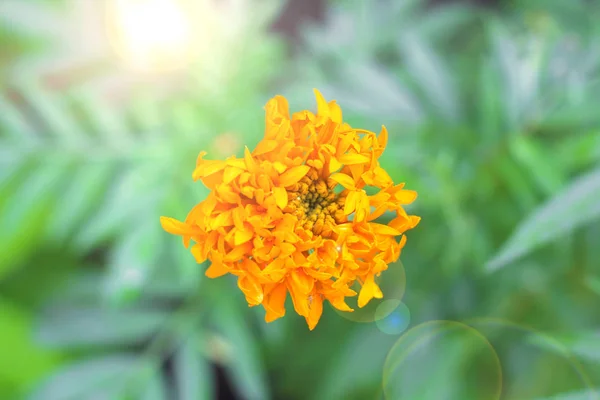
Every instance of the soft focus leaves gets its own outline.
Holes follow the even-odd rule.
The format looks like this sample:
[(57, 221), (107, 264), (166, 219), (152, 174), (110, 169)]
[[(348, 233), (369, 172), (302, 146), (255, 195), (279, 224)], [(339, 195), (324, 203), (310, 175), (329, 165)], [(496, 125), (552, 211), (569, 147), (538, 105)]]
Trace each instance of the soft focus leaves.
[(156, 310), (130, 309), (131, 310), (121, 309), (117, 310), (86, 308), (69, 308), (56, 311), (51, 310), (45, 313), (37, 329), (37, 338), (43, 344), (52, 348), (70, 348), (74, 347), (127, 345), (139, 343), (150, 338), (165, 321), (167, 315)]
[(50, 376), (31, 395), (30, 399), (49, 400), (79, 399), (84, 396), (102, 399), (111, 399), (123, 395), (123, 391), (130, 376), (138, 369), (143, 367), (138, 359), (130, 355), (123, 354), (121, 355), (109, 355), (76, 362), (60, 369)]
[(600, 390), (596, 389), (591, 389), (577, 392), (566, 393), (560, 394), (554, 396), (535, 399), (537, 400), (594, 400), (600, 397)]
[(247, 307), (239, 293), (235, 296), (229, 295), (225, 297), (220, 297), (219, 292), (235, 290), (235, 286), (230, 285), (231, 280), (223, 279), (214, 283), (210, 290), (214, 306), (211, 313), (213, 324), (231, 347), (225, 361), (228, 372), (236, 388), (240, 391), (239, 395), (248, 400), (269, 398), (269, 390), (264, 365), (258, 346), (254, 339), (247, 323), (247, 316), (243, 314)]
[(540, 245), (556, 239), (585, 224), (591, 223), (600, 216), (600, 203), (597, 198), (600, 191), (600, 170), (595, 170), (576, 180), (557, 194), (520, 225), (501, 251), (487, 263), (488, 269), (495, 270), (526, 254)]
[(31, 334), (32, 318), (26, 311), (5, 299), (0, 298), (0, 343), (2, 343), (2, 362), (0, 362), (0, 392), (6, 396), (15, 398), (34, 383), (48, 373), (60, 363), (60, 357), (56, 352), (43, 348), (40, 344), (35, 342)]
[(198, 346), (203, 337), (199, 334), (183, 340), (184, 342), (175, 354), (175, 363), (176, 379), (178, 398), (182, 400), (208, 399), (214, 397), (214, 377), (211, 371), (210, 366), (205, 358), (201, 356)]
[[(406, 274), (406, 301), (415, 325), (432, 320), (462, 321), (474, 316), (494, 316), (502, 327), (526, 326), (553, 334), (562, 346), (527, 348), (508, 330), (492, 330), (488, 337), (502, 364), (507, 398), (590, 399), (599, 383), (598, 345), (600, 278), (597, 222), (600, 174), (599, 5), (581, 0), (516, 0), (488, 9), (461, 4), (432, 5), (424, 1), (325, 1), (324, 21), (301, 21), (301, 39), (292, 49), (268, 27), (286, 6), (280, 1), (193, 2), (202, 11), (193, 23), (200, 33), (199, 58), (182, 71), (154, 75), (135, 72), (103, 47), (95, 47), (86, 35), (101, 11), (84, 16), (84, 9), (104, 2), (71, 0), (22, 2), (0, 1), (0, 293), (0, 398), (17, 398), (37, 384), (32, 399), (124, 398), (175, 399), (215, 398), (228, 386), (239, 398), (348, 399), (381, 398), (383, 360), (399, 336), (384, 334), (374, 324), (352, 323), (327, 307), (318, 327), (310, 333), (288, 303), (286, 317), (266, 325), (263, 310), (248, 308), (233, 279), (205, 280), (206, 264), (198, 265), (178, 240), (160, 230), (159, 216), (182, 218), (208, 191), (190, 178), (199, 150), (206, 150), (210, 159), (241, 155), (258, 142), (264, 129), (264, 103), (275, 94), (286, 94), (293, 110), (314, 109), (313, 86), (342, 106), (345, 119), (354, 126), (377, 131), (386, 124), (390, 141), (380, 161), (392, 178), (420, 194), (408, 211), (424, 217), (401, 254)], [(432, 358), (417, 359), (397, 382), (410, 393), (408, 398), (474, 398), (480, 389), (460, 378), (485, 373), (474, 361), (474, 341), (465, 340), (436, 348)], [(579, 362), (590, 380), (589, 388), (562, 362), (568, 356)], [(219, 364), (226, 371), (224, 381), (212, 364)]]

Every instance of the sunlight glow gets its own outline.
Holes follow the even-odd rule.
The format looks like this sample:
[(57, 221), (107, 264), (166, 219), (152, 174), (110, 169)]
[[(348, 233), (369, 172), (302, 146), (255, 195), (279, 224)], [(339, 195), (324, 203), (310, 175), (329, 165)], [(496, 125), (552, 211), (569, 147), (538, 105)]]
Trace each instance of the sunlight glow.
[(136, 70), (152, 72), (163, 71), (183, 68), (191, 62), (192, 58), (194, 32), (192, 28), (192, 24), (183, 4), (177, 0), (114, 0), (114, 7), (110, 15), (110, 23), (114, 26), (113, 38), (119, 54)]

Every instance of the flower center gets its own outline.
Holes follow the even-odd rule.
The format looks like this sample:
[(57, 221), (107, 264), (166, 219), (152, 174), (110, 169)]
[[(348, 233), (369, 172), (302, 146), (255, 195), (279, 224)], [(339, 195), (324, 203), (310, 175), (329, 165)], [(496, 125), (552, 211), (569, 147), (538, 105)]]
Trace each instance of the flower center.
[(337, 224), (345, 222), (345, 217), (343, 212), (345, 196), (336, 194), (333, 190), (337, 183), (332, 182), (328, 185), (326, 181), (318, 177), (318, 175), (315, 170), (311, 170), (303, 179), (301, 179), (289, 193), (290, 200), (288, 204), (288, 210), (298, 217), (300, 226), (307, 230), (311, 230), (314, 234), (329, 237), (333, 232), (333, 227)]

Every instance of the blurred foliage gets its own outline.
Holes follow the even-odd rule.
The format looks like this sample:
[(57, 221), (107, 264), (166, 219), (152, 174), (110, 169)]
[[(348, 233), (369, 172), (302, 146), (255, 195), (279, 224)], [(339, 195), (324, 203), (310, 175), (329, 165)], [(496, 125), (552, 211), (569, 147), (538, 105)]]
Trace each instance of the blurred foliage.
[[(0, 5), (0, 71), (2, 90), (0, 102), (0, 398), (69, 399), (107, 398), (192, 399), (215, 398), (222, 390), (215, 365), (221, 366), (237, 396), (247, 399), (369, 399), (374, 398), (479, 399), (491, 394), (500, 364), (505, 399), (593, 399), (600, 384), (599, 296), (600, 138), (600, 5), (582, 0), (509, 1), (492, 10), (456, 5), (429, 7), (417, 0), (329, 2), (325, 24), (304, 26), (304, 44), (299, 53), (287, 58), (284, 43), (267, 30), (282, 5), (273, 1), (205, 2), (204, 21), (197, 21), (207, 38), (205, 53), (187, 71), (148, 77), (126, 70), (107, 48), (96, 54), (75, 41), (85, 22), (78, 0), (56, 2), (4, 0)], [(420, 192), (411, 212), (424, 217), (401, 256), (406, 272), (405, 302), (413, 318), (404, 343), (374, 323), (355, 323), (326, 308), (320, 325), (312, 334), (295, 314), (266, 325), (261, 310), (247, 308), (241, 294), (230, 279), (207, 280), (179, 241), (161, 232), (158, 215), (182, 216), (207, 193), (190, 179), (197, 152), (205, 148), (214, 159), (242, 154), (244, 146), (253, 147), (262, 135), (264, 102), (279, 91), (289, 97), (292, 109), (312, 107), (312, 86), (339, 101), (350, 124), (375, 131), (385, 123), (391, 138), (382, 162), (393, 178)], [(425, 331), (419, 324), (438, 320), (458, 321), (477, 330), (449, 324)], [(406, 347), (412, 337), (427, 346)]]

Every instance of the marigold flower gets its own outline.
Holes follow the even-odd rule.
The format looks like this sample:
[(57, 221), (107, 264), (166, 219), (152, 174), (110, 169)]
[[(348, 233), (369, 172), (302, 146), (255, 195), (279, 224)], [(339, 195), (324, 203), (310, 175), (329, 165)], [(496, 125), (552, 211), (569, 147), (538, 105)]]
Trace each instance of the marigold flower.
[[(358, 306), (363, 307), (372, 299), (384, 296), (374, 279), (399, 257), (406, 240), (405, 232), (418, 224), (420, 218), (406, 213), (402, 206), (413, 202), (418, 195), (415, 191), (403, 189), (404, 183), (396, 185), (377, 161), (386, 147), (388, 136), (385, 126), (378, 137), (374, 132), (353, 128), (342, 121), (342, 111), (335, 101), (327, 102), (315, 88), (317, 115), (307, 110), (294, 113), (290, 118), (287, 100), (281, 96), (273, 97), (266, 105), (266, 126), (264, 138), (251, 153), (247, 147), (243, 158), (230, 157), (223, 161), (204, 159), (206, 152), (200, 152), (193, 175), (193, 180), (200, 180), (211, 190), (206, 199), (195, 206), (183, 222), (167, 217), (161, 217), (162, 226), (167, 232), (182, 236), (186, 248), (193, 241), (191, 252), (199, 264), (209, 259), (211, 264), (205, 274), (213, 279), (229, 273), (237, 276), (238, 285), (250, 306), (262, 305), (266, 311), (265, 321), (270, 322), (285, 315), (285, 299), (289, 291), (296, 312), (305, 318), (311, 331), (316, 326), (322, 313), (324, 299), (340, 311), (354, 311), (345, 303), (345, 298), (358, 294), (352, 288), (355, 283), (359, 283)], [(388, 210), (396, 215), (387, 226), (374, 221)], [(364, 189), (368, 186), (378, 189), (374, 195), (368, 195)]]

